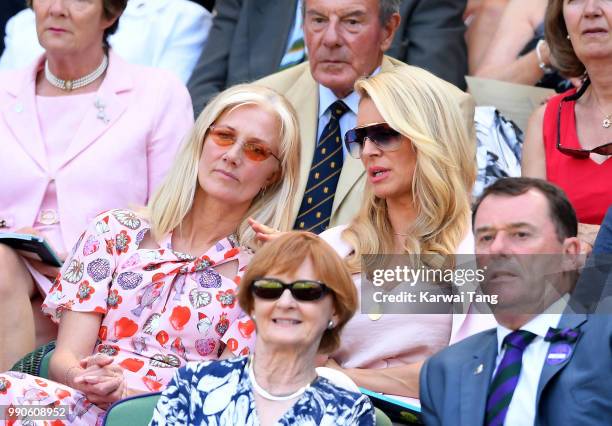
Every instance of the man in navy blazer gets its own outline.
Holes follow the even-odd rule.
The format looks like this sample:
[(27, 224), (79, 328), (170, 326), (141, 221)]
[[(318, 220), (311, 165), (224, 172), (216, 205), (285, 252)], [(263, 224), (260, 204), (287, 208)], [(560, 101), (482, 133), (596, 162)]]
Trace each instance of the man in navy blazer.
[[(484, 293), (499, 295), (498, 304), (491, 306), (498, 323), (497, 328), (477, 334), (449, 347), (430, 358), (421, 369), (420, 394), (423, 421), (428, 425), (486, 426), (491, 425), (609, 425), (612, 409), (612, 324), (609, 308), (606, 314), (568, 313), (567, 295), (574, 287), (575, 279), (572, 273), (562, 272), (556, 273), (554, 286), (545, 285), (546, 280), (527, 273), (527, 257), (536, 263), (541, 254), (555, 254), (556, 263), (549, 256), (548, 265), (562, 270), (581, 249), (576, 237), (577, 222), (574, 210), (561, 190), (543, 180), (524, 178), (501, 179), (485, 190), (475, 206), (473, 219), (478, 265), (488, 265), (487, 278), (482, 284)], [(519, 345), (507, 338), (510, 334), (528, 337)]]

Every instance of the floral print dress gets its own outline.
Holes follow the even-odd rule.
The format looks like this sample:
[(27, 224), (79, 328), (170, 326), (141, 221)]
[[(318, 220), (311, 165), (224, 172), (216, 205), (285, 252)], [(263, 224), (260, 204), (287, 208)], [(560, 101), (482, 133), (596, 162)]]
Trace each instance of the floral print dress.
[[(113, 357), (115, 363), (123, 368), (128, 388), (146, 392), (159, 391), (170, 381), (176, 369), (189, 361), (217, 359), (227, 345), (235, 353), (247, 354), (254, 341), (254, 324), (239, 308), (236, 296), (238, 284), (252, 253), (238, 247), (234, 236), (222, 239), (201, 256), (195, 257), (172, 250), (168, 234), (157, 249), (138, 248), (150, 226), (147, 221), (128, 210), (113, 210), (97, 217), (79, 239), (43, 305), (43, 311), (58, 321), (65, 310), (102, 313), (103, 318), (94, 352), (104, 353)], [(69, 405), (74, 416), (65, 420), (63, 424), (95, 424), (104, 412), (90, 403), (80, 392), (54, 382), (19, 373), (10, 372), (0, 375), (0, 405), (16, 404)], [(237, 261), (237, 276), (232, 280), (217, 273), (213, 266)], [(42, 420), (30, 423), (44, 425)]]

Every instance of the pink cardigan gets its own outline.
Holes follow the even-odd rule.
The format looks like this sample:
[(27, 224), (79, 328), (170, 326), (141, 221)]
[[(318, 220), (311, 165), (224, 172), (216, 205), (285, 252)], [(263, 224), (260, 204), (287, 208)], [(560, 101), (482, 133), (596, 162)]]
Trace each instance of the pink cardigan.
[(56, 174), (50, 172), (35, 102), (35, 75), (42, 65), (43, 56), (27, 69), (0, 73), (0, 221), (6, 225), (0, 231), (9, 231), (34, 224), (42, 200), (49, 182), (55, 180), (63, 241), (66, 248), (72, 247), (89, 222), (100, 212), (110, 209), (146, 204), (153, 191), (167, 172), (183, 138), (193, 124), (192, 104), (186, 88), (176, 77), (166, 71), (128, 64), (111, 51), (108, 70), (93, 102), (86, 112), (80, 127), (73, 139)]

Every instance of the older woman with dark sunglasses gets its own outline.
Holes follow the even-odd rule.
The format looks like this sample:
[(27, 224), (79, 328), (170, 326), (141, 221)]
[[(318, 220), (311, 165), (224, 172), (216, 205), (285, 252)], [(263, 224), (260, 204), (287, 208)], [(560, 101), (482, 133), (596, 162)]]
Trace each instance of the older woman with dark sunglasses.
[(325, 378), (316, 376), (316, 354), (332, 352), (339, 344), (341, 330), (356, 310), (357, 295), (349, 274), (341, 259), (325, 242), (315, 235), (304, 232), (289, 232), (265, 245), (254, 256), (240, 287), (238, 298), (241, 308), (250, 314), (256, 325), (257, 334), (254, 353), (249, 357), (240, 357), (228, 360), (189, 364), (179, 370), (160, 398), (151, 425), (173, 424), (292, 425), (315, 424), (374, 425), (374, 411), (367, 397), (334, 385)]
[(579, 0), (575, 1), (550, 0), (545, 19), (546, 37), (557, 68), (567, 77), (585, 76), (586, 80), (579, 90), (574, 89), (552, 98), (531, 116), (525, 141), (522, 168), (524, 176), (543, 178), (559, 186), (566, 192), (576, 211), (579, 221), (579, 238), (591, 245), (607, 209), (612, 202), (612, 191), (610, 187), (612, 175), (612, 84), (610, 78), (612, 66), (612, 2)]
[(251, 85), (237, 85), (223, 92), (211, 101), (198, 119), (193, 130), (181, 149), (166, 178), (144, 211), (114, 210), (99, 215), (80, 237), (43, 305), (43, 310), (60, 324), (57, 344), (49, 365), (50, 381), (11, 371), (0, 375), (0, 405), (18, 404), (60, 405), (73, 407), (64, 424), (97, 424), (110, 404), (127, 395), (161, 390), (172, 378), (173, 370), (189, 361), (219, 358), (228, 344), (237, 352), (248, 353), (252, 331), (247, 318), (236, 302), (239, 282), (253, 253), (247, 248), (256, 245), (255, 235), (245, 219), (250, 216), (281, 229), (291, 229), (289, 196), (294, 189), (299, 161), (299, 134), (294, 110), (283, 97), (268, 89)]

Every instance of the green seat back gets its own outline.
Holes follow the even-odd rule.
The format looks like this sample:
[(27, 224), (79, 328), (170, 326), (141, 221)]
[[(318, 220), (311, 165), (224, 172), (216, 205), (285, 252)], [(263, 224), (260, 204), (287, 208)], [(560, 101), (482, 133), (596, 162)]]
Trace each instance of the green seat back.
[[(53, 341), (49, 343), (39, 347), (30, 353), (26, 355), (11, 368), (12, 371), (16, 371), (36, 376), (48, 378), (48, 365), (50, 357), (50, 353), (55, 347), (55, 342)], [(45, 362), (44, 371), (41, 363)]]
[(381, 410), (380, 409), (375, 407), (375, 411), (376, 415), (375, 424), (377, 426), (392, 426), (392, 423), (388, 416)]
[(45, 354), (41, 360), (39, 370), (39, 376), (43, 378), (49, 378), (48, 373), (50, 360), (53, 353), (53, 349)]
[(122, 400), (112, 405), (107, 412), (103, 425), (108, 426), (147, 426), (151, 420), (153, 416), (154, 409), (160, 396), (160, 392), (153, 394), (147, 394), (139, 395)]

